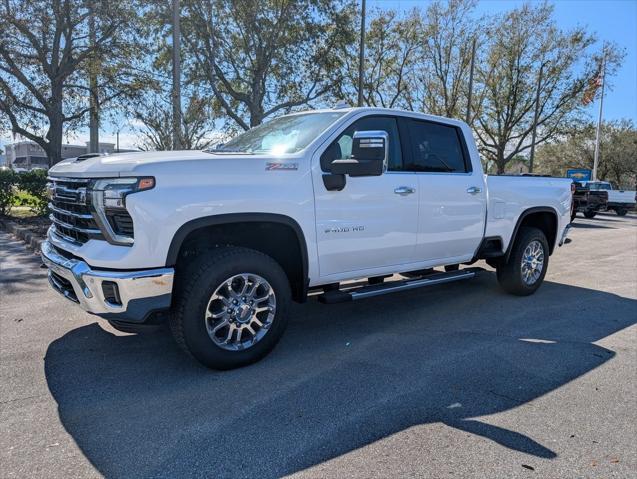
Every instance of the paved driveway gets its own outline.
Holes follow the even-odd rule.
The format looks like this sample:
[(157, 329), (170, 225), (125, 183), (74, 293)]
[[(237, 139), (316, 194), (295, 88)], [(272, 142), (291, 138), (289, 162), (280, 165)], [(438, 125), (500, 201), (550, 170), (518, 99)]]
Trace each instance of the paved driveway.
[(0, 234), (0, 477), (250, 477), (456, 477), (636, 477), (637, 460), (637, 218), (602, 215), (593, 220), (578, 219), (572, 235), (574, 242), (553, 255), (545, 285), (533, 297), (519, 298), (502, 294), (491, 271), (471, 281), (400, 293), (356, 303), (327, 306), (312, 302), (294, 307), (295, 318), (275, 352), (255, 366), (228, 372), (209, 372), (180, 353), (167, 332), (141, 336), (120, 334), (51, 291), (37, 259), (5, 234)]

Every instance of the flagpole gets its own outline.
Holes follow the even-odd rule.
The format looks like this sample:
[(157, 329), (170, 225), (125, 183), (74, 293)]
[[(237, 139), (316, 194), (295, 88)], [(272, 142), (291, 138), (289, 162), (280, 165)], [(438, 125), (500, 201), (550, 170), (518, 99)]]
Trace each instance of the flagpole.
[(363, 92), (363, 86), (365, 50), (365, 24), (366, 8), (366, 4), (365, 0), (362, 0), (361, 5), (361, 16), (360, 35), (359, 54), (358, 77), (358, 91), (357, 106), (362, 108), (364, 99)]
[(601, 90), (601, 96), (600, 100), (598, 121), (597, 125), (594, 155), (594, 162), (592, 176), (592, 181), (597, 181), (597, 173), (599, 161), (599, 151), (601, 131), (602, 122), (603, 106), (604, 95), (605, 87), (605, 72), (606, 52), (604, 49), (604, 55), (602, 61), (602, 68), (601, 77), (602, 81)]

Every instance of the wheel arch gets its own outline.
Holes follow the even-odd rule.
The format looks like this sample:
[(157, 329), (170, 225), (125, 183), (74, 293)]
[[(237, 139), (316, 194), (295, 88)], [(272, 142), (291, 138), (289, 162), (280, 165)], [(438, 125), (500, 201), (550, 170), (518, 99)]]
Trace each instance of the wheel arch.
[(520, 214), (515, 226), (504, 256), (504, 260), (508, 261), (515, 241), (518, 235), (520, 228), (524, 226), (530, 226), (535, 227), (543, 231), (549, 244), (549, 256), (553, 253), (557, 239), (558, 227), (558, 215), (555, 209), (551, 207), (533, 207), (525, 210)]
[(308, 279), (308, 258), (307, 245), (303, 231), (299, 224), (290, 216), (268, 213), (234, 213), (208, 216), (194, 219), (182, 225), (174, 235), (168, 250), (166, 261), (167, 266), (176, 266), (181, 258), (192, 248), (226, 245), (241, 246), (254, 249), (270, 256), (281, 265), (289, 279), (294, 301), (303, 302), (307, 299)]

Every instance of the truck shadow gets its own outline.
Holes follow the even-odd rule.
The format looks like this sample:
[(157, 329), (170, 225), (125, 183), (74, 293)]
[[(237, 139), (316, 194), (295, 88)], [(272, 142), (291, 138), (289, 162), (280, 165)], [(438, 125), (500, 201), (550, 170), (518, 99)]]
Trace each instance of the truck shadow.
[[(576, 219), (575, 221), (571, 223), (571, 227), (578, 229), (618, 229), (616, 228), (617, 227), (600, 224), (586, 223), (578, 222)], [(590, 221), (595, 221), (595, 219), (594, 219)]]
[(554, 458), (560, 453), (520, 432), (497, 427), (478, 417), (513, 409), (557, 389), (610, 360), (616, 353), (593, 343), (635, 323), (637, 302), (608, 293), (547, 282), (534, 298), (516, 298), (499, 293), (492, 273), (485, 273), (469, 287), (460, 283), (423, 291), (411, 291), (357, 303), (323, 306), (314, 302), (293, 308), (295, 318), (277, 349), (263, 361), (248, 368), (223, 373), (205, 370), (177, 350), (168, 334), (141, 336), (112, 334), (95, 323), (73, 330), (51, 344), (45, 358), (46, 377), (63, 425), (98, 471), (107, 477), (277, 477), (313, 466), (414, 426), (437, 422), (489, 439), (501, 446), (541, 458)]

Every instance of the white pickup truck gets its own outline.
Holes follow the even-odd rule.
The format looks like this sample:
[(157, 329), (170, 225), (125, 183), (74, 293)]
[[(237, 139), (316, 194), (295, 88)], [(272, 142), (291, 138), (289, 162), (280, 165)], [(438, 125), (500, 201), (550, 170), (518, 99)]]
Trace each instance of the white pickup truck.
[(210, 368), (227, 369), (254, 362), (272, 350), (285, 329), (290, 301), (304, 302), (312, 293), (325, 303), (352, 300), (473, 277), (482, 268), (464, 267), (484, 258), (495, 269), (502, 288), (516, 295), (530, 295), (542, 284), (552, 252), (566, 241), (572, 200), (570, 179), (484, 176), (470, 128), (460, 121), (403, 111), (368, 108), (311, 111), (283, 116), (241, 134), (224, 145), (208, 151), (139, 152), (63, 161), (50, 170), (51, 226), (41, 252), (53, 288), (88, 311), (106, 319), (117, 329), (133, 332), (167, 317), (179, 346)]
[(602, 181), (583, 181), (585, 182), (580, 182), (583, 186), (591, 190), (598, 190), (607, 191), (608, 195), (607, 210), (614, 210), (618, 216), (625, 216), (629, 210), (631, 210), (635, 208), (637, 201), (637, 194), (635, 191), (623, 190), (616, 190), (610, 182)]

